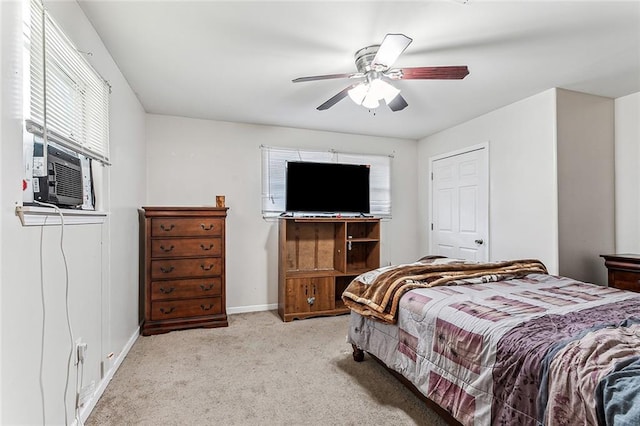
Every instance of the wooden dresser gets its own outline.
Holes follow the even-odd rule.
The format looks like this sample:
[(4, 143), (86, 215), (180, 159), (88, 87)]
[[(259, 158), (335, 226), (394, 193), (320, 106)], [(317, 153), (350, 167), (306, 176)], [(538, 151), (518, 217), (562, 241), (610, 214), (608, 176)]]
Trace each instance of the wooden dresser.
[(608, 286), (616, 288), (640, 292), (640, 254), (611, 254), (609, 255), (601, 255), (605, 260), (605, 265), (608, 269)]
[(223, 327), (228, 325), (225, 296), (225, 222), (228, 208), (198, 207), (144, 207), (139, 210), (140, 226), (140, 251), (139, 310), (141, 334), (148, 335), (196, 327)]

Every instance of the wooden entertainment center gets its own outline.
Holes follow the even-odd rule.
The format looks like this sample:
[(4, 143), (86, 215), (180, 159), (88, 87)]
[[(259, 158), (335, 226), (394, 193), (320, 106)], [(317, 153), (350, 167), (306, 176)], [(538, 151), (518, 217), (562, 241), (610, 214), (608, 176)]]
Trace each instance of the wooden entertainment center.
[(339, 218), (292, 217), (279, 219), (279, 275), (278, 312), (283, 321), (319, 316), (344, 314), (348, 312), (341, 298), (342, 293), (347, 286), (358, 274), (380, 267), (380, 218)]

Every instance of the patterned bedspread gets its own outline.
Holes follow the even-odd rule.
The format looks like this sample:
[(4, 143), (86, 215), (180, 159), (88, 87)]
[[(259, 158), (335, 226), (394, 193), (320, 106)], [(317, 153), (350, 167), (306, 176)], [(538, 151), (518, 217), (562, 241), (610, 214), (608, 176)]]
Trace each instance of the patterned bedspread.
[(524, 277), (485, 283), (418, 288), (407, 292), (399, 301), (396, 325), (352, 312), (348, 338), (349, 342), (374, 355), (407, 378), (426, 396), (447, 410), (464, 425), (528, 425), (599, 424), (640, 425), (640, 294), (632, 293), (545, 274), (530, 274)]

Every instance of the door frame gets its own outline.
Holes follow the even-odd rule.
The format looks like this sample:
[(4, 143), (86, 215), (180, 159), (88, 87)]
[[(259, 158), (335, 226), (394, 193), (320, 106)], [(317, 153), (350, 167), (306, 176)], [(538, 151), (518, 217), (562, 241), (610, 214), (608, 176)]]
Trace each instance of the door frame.
[(486, 154), (485, 159), (486, 180), (487, 184), (486, 190), (487, 204), (487, 209), (485, 217), (485, 227), (487, 234), (485, 238), (487, 254), (487, 258), (491, 261), (491, 256), (490, 219), (490, 167), (490, 160), (489, 141), (470, 146), (429, 157), (429, 165), (427, 178), (429, 191), (428, 202), (428, 214), (427, 233), (429, 240), (429, 251), (431, 254), (435, 253), (433, 233), (433, 220), (434, 216), (433, 207), (433, 178), (434, 162), (443, 159), (484, 149)]

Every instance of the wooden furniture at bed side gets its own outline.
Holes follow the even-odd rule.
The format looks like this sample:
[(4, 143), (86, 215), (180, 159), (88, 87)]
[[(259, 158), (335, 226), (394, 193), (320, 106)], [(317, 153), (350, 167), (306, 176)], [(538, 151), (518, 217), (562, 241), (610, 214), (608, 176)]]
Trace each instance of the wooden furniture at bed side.
[(608, 270), (608, 286), (630, 291), (640, 292), (640, 254), (610, 254), (608, 255), (601, 255), (605, 260), (605, 265)]
[(140, 254), (139, 317), (141, 334), (148, 335), (199, 327), (223, 327), (228, 325), (226, 310), (225, 287), (225, 223), (228, 208), (196, 207), (144, 207), (139, 210), (140, 228)]
[(316, 316), (344, 314), (350, 312), (341, 299), (342, 293), (356, 275), (380, 267), (380, 220), (376, 218), (281, 218), (279, 222), (279, 273), (278, 312), (283, 321), (288, 321)]

